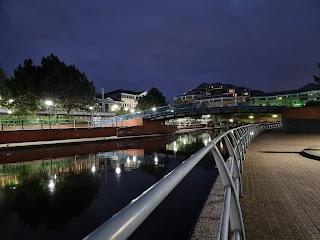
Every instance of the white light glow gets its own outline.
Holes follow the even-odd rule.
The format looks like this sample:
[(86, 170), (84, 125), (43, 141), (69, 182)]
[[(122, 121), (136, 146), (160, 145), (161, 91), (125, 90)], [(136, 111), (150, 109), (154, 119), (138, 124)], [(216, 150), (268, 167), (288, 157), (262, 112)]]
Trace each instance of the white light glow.
[(55, 181), (57, 178), (57, 174), (55, 174), (54, 177)]
[(117, 111), (119, 107), (117, 104), (113, 104), (111, 108), (111, 111)]
[(156, 111), (156, 107), (154, 107), (153, 106), (152, 111)]
[(12, 114), (12, 110), (8, 110), (8, 114)]
[(51, 179), (50, 180), (48, 186), (50, 191), (53, 192), (55, 185), (54, 181)]
[(272, 115), (273, 118), (277, 118), (278, 116), (279, 115), (276, 114)]
[(231, 123), (235, 121), (233, 119), (229, 119), (229, 123), (230, 121)]
[(157, 164), (158, 162), (158, 157), (156, 155), (154, 158), (155, 163)]
[(133, 162), (136, 162), (137, 158), (137, 156), (133, 156)]
[(128, 164), (130, 161), (130, 157), (128, 155), (127, 160)]
[(91, 168), (92, 173), (95, 173), (96, 169), (95, 165), (94, 167), (93, 165)]
[(135, 109), (130, 109), (130, 112), (133, 113), (135, 112)]
[(127, 111), (128, 111), (128, 107), (125, 107), (124, 110)]
[(53, 101), (49, 100), (46, 100), (45, 103), (47, 106), (52, 106), (53, 105)]
[(255, 117), (251, 115), (250, 114), (249, 119), (253, 119)]
[(120, 174), (121, 172), (121, 168), (120, 167), (116, 167), (115, 172), (117, 173), (115, 174)]

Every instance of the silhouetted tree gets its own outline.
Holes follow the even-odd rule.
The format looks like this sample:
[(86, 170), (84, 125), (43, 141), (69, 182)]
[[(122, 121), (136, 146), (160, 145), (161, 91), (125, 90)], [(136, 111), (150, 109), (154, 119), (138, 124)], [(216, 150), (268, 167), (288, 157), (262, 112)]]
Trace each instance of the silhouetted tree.
[(10, 90), (8, 86), (8, 79), (7, 75), (6, 75), (4, 70), (0, 67), (0, 105), (4, 105), (6, 103), (10, 96), (11, 95)]
[(14, 76), (10, 80), (8, 84), (14, 100), (13, 104), (15, 109), (15, 113), (19, 115), (27, 115), (38, 110), (40, 106), (42, 94), (41, 95), (40, 87), (41, 77), (39, 73), (39, 67), (35, 66), (31, 59), (26, 59), (22, 67), (20, 64), (14, 72)]
[(168, 105), (168, 103), (166, 100), (165, 96), (156, 88), (151, 88), (147, 94), (146, 96), (140, 98), (138, 102), (137, 109), (140, 110), (145, 110), (150, 109), (153, 107), (159, 107)]
[(20, 115), (27, 115), (38, 110), (44, 106), (44, 101), (48, 99), (54, 101), (54, 107), (61, 110), (66, 110), (68, 113), (72, 110), (88, 110), (89, 106), (93, 106), (96, 102), (95, 88), (94, 88), (93, 83), (88, 80), (84, 73), (82, 73), (73, 65), (67, 65), (56, 56), (52, 54), (51, 55), (42, 59), (41, 66), (35, 66), (31, 59), (26, 59), (22, 67), (20, 64), (14, 72), (14, 76), (9, 82), (8, 86), (11, 91), (14, 102), (15, 112)]
[[(319, 83), (320, 83), (320, 75), (318, 76), (315, 75), (313, 76), (315, 81)], [(318, 63), (318, 67), (320, 71), (320, 63)]]
[(58, 108), (65, 110), (69, 112), (72, 110), (88, 110), (88, 106), (93, 106), (96, 102), (96, 98), (95, 89), (92, 82), (89, 81), (84, 73), (82, 73), (73, 65), (67, 66), (64, 62), (60, 61), (58, 57), (52, 54), (47, 57), (42, 59), (41, 64), (41, 72), (43, 76), (42, 87), (44, 98), (47, 98), (53, 101)]

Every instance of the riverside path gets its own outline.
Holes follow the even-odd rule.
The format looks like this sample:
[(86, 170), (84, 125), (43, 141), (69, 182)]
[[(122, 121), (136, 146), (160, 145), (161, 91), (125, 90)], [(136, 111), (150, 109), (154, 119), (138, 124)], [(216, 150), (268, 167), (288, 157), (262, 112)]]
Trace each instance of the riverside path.
[(282, 132), (267, 132), (258, 136), (249, 146), (244, 163), (244, 170), (242, 174), (243, 183), (244, 197), (240, 199), (246, 235), (246, 240), (281, 239), (286, 239), (290, 240), (299, 239), (320, 239), (320, 161), (310, 159), (304, 157), (299, 154), (304, 148), (315, 146), (320, 144), (320, 135), (287, 134)]

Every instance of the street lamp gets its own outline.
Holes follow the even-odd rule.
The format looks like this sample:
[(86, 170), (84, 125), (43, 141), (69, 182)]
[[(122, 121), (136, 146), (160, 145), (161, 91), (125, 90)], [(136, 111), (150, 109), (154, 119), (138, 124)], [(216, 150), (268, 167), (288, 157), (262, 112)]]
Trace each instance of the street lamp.
[(53, 101), (49, 100), (46, 100), (45, 103), (48, 109), (49, 113), (49, 120), (50, 130), (51, 128), (51, 110), (50, 112), (51, 108), (52, 104), (53, 106)]
[(95, 109), (91, 106), (89, 107), (90, 111), (91, 115), (90, 113), (91, 117), (91, 121), (93, 124), (93, 109)]

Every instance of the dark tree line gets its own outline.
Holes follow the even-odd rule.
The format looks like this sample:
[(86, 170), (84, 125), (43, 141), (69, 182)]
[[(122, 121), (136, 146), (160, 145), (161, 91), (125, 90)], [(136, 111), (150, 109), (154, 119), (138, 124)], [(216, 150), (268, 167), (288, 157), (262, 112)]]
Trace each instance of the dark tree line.
[[(313, 75), (315, 76), (313, 76), (315, 81), (319, 83), (320, 83), (320, 73), (319, 76)], [(318, 67), (320, 71), (320, 63), (318, 63)]]
[[(1, 105), (15, 109), (16, 114), (23, 115), (27, 115), (44, 108), (44, 101), (49, 100), (53, 101), (55, 110), (66, 110), (68, 113), (73, 110), (88, 110), (89, 106), (93, 106), (96, 102), (96, 96), (95, 89), (92, 82), (88, 80), (85, 74), (81, 72), (73, 65), (67, 65), (56, 56), (52, 54), (49, 56), (43, 57), (40, 66), (36, 66), (31, 59), (26, 59), (23, 64), (18, 66), (15, 70), (13, 78), (7, 78), (4, 73), (1, 75), (3, 71), (0, 71), (0, 82), (2, 100)], [(12, 98), (14, 101), (8, 101)]]

